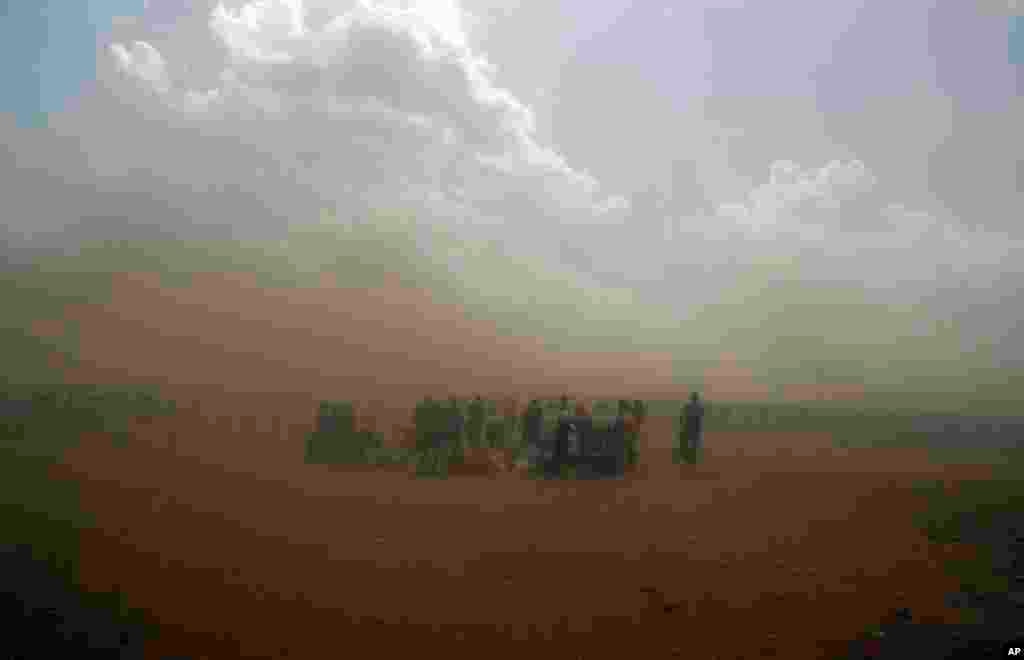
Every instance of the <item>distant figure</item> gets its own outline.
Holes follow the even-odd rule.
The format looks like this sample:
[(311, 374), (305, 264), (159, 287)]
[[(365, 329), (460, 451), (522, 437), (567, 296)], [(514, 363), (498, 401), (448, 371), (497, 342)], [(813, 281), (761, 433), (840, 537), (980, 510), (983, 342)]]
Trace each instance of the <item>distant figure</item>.
[(448, 408), (446, 414), (448, 425), (447, 429), (453, 441), (460, 443), (463, 441), (463, 434), (465, 430), (465, 418), (460, 411), (458, 401), (455, 395), (450, 395), (448, 403)]
[(702, 439), (704, 408), (697, 393), (693, 392), (690, 396), (690, 400), (683, 409), (683, 435), (681, 447), (683, 457), (687, 463), (694, 464), (698, 461), (699, 455), (702, 448)]
[(468, 420), (467, 429), (469, 437), (468, 442), (471, 447), (483, 447), (485, 420), (485, 405), (480, 396), (477, 394), (468, 406)]
[(527, 440), (529, 432), (533, 427), (537, 420), (541, 420), (543, 416), (543, 407), (538, 399), (531, 399), (522, 414), (522, 427), (524, 444)]
[(528, 405), (522, 415), (521, 434), (521, 441), (524, 446), (539, 445), (542, 436), (543, 414), (543, 407), (538, 399), (531, 399)]
[(647, 412), (646, 403), (642, 400), (634, 400), (632, 406), (632, 415), (636, 418), (637, 422), (642, 423), (646, 420)]
[(449, 447), (449, 431), (446, 421), (446, 413), (441, 402), (434, 399), (431, 395), (427, 395), (421, 402), (416, 405), (414, 416), (414, 426), (416, 430), (417, 446), (424, 449), (430, 448), (439, 449)]

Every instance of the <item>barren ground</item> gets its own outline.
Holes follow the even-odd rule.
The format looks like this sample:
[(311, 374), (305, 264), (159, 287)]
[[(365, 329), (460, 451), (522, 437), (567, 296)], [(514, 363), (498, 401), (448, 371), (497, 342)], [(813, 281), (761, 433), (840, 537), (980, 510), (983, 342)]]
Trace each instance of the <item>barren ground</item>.
[(942, 558), (971, 555), (966, 548), (933, 546), (912, 526), (911, 515), (925, 503), (909, 491), (915, 478), (986, 478), (986, 467), (935, 465), (921, 450), (835, 449), (826, 434), (708, 433), (706, 461), (697, 467), (671, 464), (672, 419), (652, 417), (642, 429), (641, 465), (622, 482), (534, 482), (511, 471), (461, 475), (438, 481), (413, 480), (402, 470), (342, 469), (303, 465), (302, 441), (319, 397), (360, 401), (363, 422), (394, 434), (422, 393), (555, 394), (567, 387), (586, 396), (683, 397), (660, 356), (568, 356), (545, 353), (537, 342), (507, 340), (418, 294), (390, 287), (368, 290), (265, 291), (244, 280), (212, 276), (190, 289), (164, 290), (151, 277), (120, 277), (109, 306), (67, 309), (66, 318), (80, 321), (81, 362), (66, 371), (69, 382), (158, 382), (181, 406), (173, 418), (139, 419), (129, 447), (115, 449), (105, 436), (85, 437), (53, 475), (80, 481), (82, 508), (95, 514), (98, 527), (83, 533), (82, 577), (91, 589), (121, 588), (132, 605), (147, 609), (168, 627), (151, 656), (320, 658), (442, 652), (451, 657), (556, 657), (817, 658), (840, 652), (857, 632), (901, 603), (923, 619), (956, 621), (956, 612), (943, 608), (943, 594), (958, 587), (942, 570)]

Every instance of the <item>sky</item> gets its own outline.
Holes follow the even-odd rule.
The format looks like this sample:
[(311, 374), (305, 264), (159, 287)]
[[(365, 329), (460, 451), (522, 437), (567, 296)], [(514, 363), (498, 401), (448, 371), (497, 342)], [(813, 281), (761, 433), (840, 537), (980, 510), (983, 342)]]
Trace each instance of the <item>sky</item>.
[(1010, 62), (1016, 66), (1024, 65), (1024, 14), (1020, 14), (1010, 17), (1010, 22), (1008, 40), (1008, 49)]
[(81, 239), (167, 236), (269, 238), (331, 206), (343, 218), (391, 204), (413, 209), (422, 222), (455, 227), (466, 236), (496, 238), (511, 252), (537, 253), (612, 286), (624, 286), (686, 310), (714, 299), (720, 286), (753, 261), (797, 262), (808, 283), (856, 284), (881, 301), (922, 304), (938, 319), (956, 319), (974, 337), (993, 338), (1007, 364), (1021, 354), (1019, 289), (1024, 282), (1022, 94), (1024, 83), (1011, 1), (695, 0), (688, 2), (465, 0), (177, 0), (5, 3), (0, 39), (5, 85), (0, 115), (0, 193), (8, 203), (3, 231), (9, 261), (44, 246), (66, 247)]

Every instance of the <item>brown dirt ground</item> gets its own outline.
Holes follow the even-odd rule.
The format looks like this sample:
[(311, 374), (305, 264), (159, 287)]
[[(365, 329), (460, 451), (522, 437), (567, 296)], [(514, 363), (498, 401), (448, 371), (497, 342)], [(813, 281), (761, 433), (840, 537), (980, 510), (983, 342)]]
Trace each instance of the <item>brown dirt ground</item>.
[(342, 469), (303, 465), (302, 442), (319, 397), (359, 400), (362, 423), (387, 431), (393, 443), (419, 395), (479, 392), (483, 395), (576, 393), (682, 398), (665, 356), (572, 356), (549, 354), (536, 342), (508, 339), (417, 292), (398, 289), (349, 290), (264, 291), (246, 277), (204, 276), (190, 289), (166, 290), (151, 276), (125, 276), (118, 279), (109, 306), (68, 308), (66, 319), (80, 321), (81, 362), (65, 371), (69, 382), (156, 382), (182, 406), (172, 418), (137, 419), (133, 441), (119, 449), (103, 436), (84, 437), (53, 475), (80, 481), (82, 507), (96, 516), (97, 527), (82, 534), (82, 578), (89, 589), (121, 588), (132, 605), (151, 611), (167, 628), (150, 656), (321, 658), (442, 652), (449, 657), (823, 658), (839, 652), (862, 628), (902, 603), (926, 620), (956, 621), (956, 612), (943, 608), (943, 594), (957, 587), (942, 571), (943, 558), (971, 556), (970, 548), (931, 546), (910, 521), (924, 503), (909, 491), (914, 479), (987, 478), (986, 468), (938, 466), (917, 450), (838, 450), (821, 434), (708, 433), (706, 461), (696, 467), (671, 464), (672, 419), (653, 417), (642, 427), (641, 465), (619, 483), (539, 483), (510, 470), (479, 470), (440, 481), (413, 480), (404, 470)]

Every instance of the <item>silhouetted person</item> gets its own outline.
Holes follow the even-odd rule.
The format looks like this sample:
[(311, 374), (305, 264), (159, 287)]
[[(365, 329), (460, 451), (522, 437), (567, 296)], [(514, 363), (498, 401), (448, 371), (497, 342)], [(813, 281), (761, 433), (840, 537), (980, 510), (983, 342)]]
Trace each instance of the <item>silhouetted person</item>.
[(633, 414), (636, 420), (641, 423), (645, 421), (647, 413), (646, 404), (643, 400), (634, 400), (632, 407)]
[(468, 430), (470, 446), (477, 447), (482, 447), (485, 423), (485, 405), (480, 396), (476, 395), (468, 407)]
[(461, 445), (465, 428), (465, 419), (460, 410), (457, 398), (453, 395), (450, 395), (448, 403), (448, 408), (446, 412), (447, 430), (453, 443), (458, 443)]
[(425, 449), (432, 448), (436, 449), (445, 448), (449, 445), (450, 435), (446, 421), (446, 411), (440, 401), (436, 401), (431, 395), (427, 395), (415, 408), (414, 419), (418, 447)]
[(528, 446), (530, 442), (539, 443), (542, 429), (543, 417), (543, 409), (538, 399), (531, 399), (523, 414), (522, 433), (522, 442), (524, 446)]
[(698, 394), (694, 391), (690, 396), (690, 400), (685, 406), (683, 412), (683, 436), (681, 444), (682, 455), (687, 463), (694, 464), (698, 461), (699, 455), (702, 448), (702, 441), (704, 406), (701, 402)]

